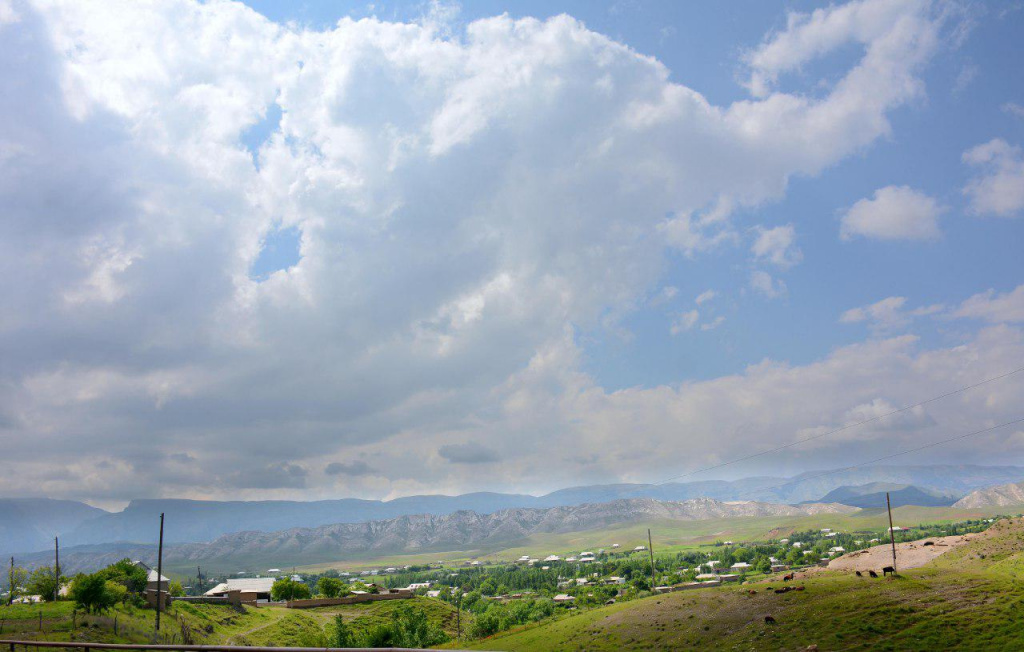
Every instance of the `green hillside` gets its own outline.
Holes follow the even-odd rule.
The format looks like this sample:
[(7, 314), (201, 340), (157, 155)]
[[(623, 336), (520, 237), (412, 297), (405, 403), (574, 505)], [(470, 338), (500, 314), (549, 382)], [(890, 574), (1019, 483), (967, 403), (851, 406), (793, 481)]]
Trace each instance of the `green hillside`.
[[(442, 601), (418, 598), (411, 600), (386, 601), (303, 610), (293, 610), (278, 606), (245, 607), (176, 603), (163, 616), (160, 636), (154, 635), (154, 611), (125, 605), (97, 615), (72, 614), (73, 603), (64, 602), (29, 605), (0, 606), (0, 640), (67, 640), (113, 643), (158, 643), (171, 644), (189, 642), (196, 644), (298, 647), (302, 646), (327, 647), (336, 615), (341, 615), (349, 629), (357, 634), (391, 621), (398, 610), (411, 609), (423, 612), (430, 623), (442, 629), (453, 639), (456, 634), (455, 608)], [(462, 613), (462, 627), (468, 629), (472, 616)]]
[[(898, 578), (875, 579), (828, 572), (798, 583), (807, 589), (779, 595), (769, 589), (784, 586), (781, 581), (668, 594), (569, 615), (471, 643), (471, 648), (496, 650), (540, 650), (721, 649), (766, 650), (802, 650), (813, 644), (821, 650), (1024, 650), (1024, 519), (998, 522), (977, 540), (947, 553), (928, 566), (906, 572)], [(764, 616), (771, 615), (777, 623), (765, 624)]]

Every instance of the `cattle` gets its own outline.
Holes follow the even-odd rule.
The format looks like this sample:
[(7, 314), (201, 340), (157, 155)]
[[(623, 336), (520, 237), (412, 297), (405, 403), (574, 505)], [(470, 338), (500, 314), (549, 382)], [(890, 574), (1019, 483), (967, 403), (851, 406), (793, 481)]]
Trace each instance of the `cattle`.
[(765, 624), (776, 624), (776, 620), (770, 615), (765, 615), (764, 620)]
[(790, 573), (785, 575), (784, 574), (783, 581), (790, 581), (794, 579), (794, 573)]
[(883, 571), (883, 575), (890, 575), (888, 574), (896, 575), (896, 569), (892, 566), (887, 566), (882, 569)]
[(748, 592), (749, 595), (756, 595), (757, 593), (757, 591), (753, 589), (748, 590)]
[(933, 546), (936, 544), (932, 541), (927, 541), (923, 543), (923, 546)]
[(861, 572), (861, 571), (857, 570), (859, 571), (855, 571), (857, 577), (861, 577), (863, 576)]
[(790, 587), (786, 587), (782, 588), (773, 590), (775, 594), (784, 594), (790, 591)]
[(793, 590), (796, 591), (804, 591), (806, 587), (802, 586), (798, 586), (800, 587), (794, 587)]
[(875, 571), (871, 570), (868, 571), (871, 578), (877, 578), (878, 576), (878, 575)]

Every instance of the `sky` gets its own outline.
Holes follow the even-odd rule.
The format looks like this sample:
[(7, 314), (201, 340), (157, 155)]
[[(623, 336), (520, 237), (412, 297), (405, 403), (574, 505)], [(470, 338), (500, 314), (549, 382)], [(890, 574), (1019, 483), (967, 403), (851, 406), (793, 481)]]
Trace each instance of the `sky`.
[[(489, 490), (540, 493), (583, 483), (655, 482), (856, 423), (1024, 367), (1024, 3), (908, 0), (836, 2), (384, 2), (102, 2), (0, 0), (0, 439), (5, 463), (0, 495), (73, 498), (111, 507), (142, 496), (223, 499), (368, 497)], [(908, 411), (689, 479), (774, 476), (845, 466), (1021, 418), (1022, 373)], [(899, 463), (1024, 464), (1024, 429), (1017, 425), (901, 457)]]

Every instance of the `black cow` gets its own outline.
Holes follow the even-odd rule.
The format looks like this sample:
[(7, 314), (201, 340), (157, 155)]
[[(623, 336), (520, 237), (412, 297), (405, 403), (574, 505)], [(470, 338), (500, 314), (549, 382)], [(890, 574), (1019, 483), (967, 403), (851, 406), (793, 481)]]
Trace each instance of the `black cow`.
[(883, 571), (883, 575), (890, 575), (888, 574), (896, 575), (896, 569), (892, 566), (887, 566), (882, 569)]
[(875, 571), (871, 570), (869, 570), (869, 576), (873, 578), (877, 578), (879, 577), (877, 573)]
[(855, 571), (856, 575), (856, 576), (861, 577), (863, 576), (861, 572), (861, 571), (857, 570), (859, 571)]
[(770, 615), (765, 615), (764, 620), (765, 624), (776, 624), (776, 620)]

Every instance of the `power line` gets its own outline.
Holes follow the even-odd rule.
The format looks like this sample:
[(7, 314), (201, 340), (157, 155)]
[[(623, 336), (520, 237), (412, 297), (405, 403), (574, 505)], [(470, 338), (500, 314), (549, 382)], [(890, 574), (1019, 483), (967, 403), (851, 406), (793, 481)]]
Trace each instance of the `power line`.
[(914, 404), (903, 407), (884, 414), (879, 415), (840, 427), (826, 432), (811, 436), (759, 452), (733, 459), (713, 465), (690, 471), (653, 483), (655, 485), (663, 484), (700, 473), (720, 468), (784, 450), (804, 443), (832, 435), (920, 407), (1007, 377), (1024, 371), (1024, 366), (1006, 373), (983, 380), (974, 384), (959, 388)]
[(986, 433), (1008, 426), (1024, 422), (1024, 418), (1019, 418), (1004, 423), (942, 440), (932, 442), (921, 446), (890, 454), (849, 466), (824, 472), (808, 477), (802, 477), (777, 485), (759, 488), (753, 491), (761, 492), (778, 489), (786, 486), (843, 472), (919, 451)]

